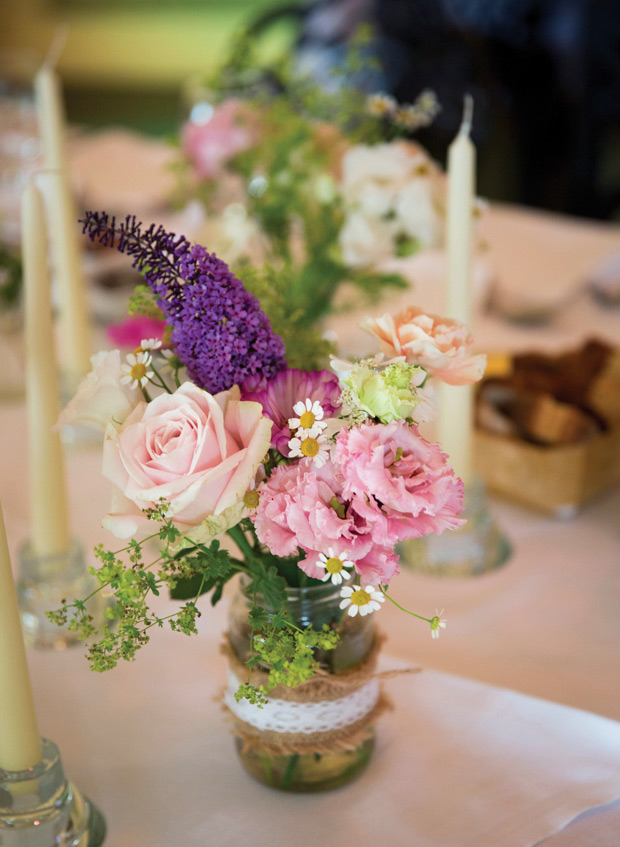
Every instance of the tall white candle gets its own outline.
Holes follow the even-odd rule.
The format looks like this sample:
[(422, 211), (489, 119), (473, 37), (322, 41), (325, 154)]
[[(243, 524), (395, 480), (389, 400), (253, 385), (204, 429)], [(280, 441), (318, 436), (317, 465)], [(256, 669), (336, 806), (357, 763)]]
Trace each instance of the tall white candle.
[(59, 380), (54, 345), (44, 208), (41, 196), (34, 184), (29, 184), (24, 191), (22, 201), (22, 247), (24, 271), (24, 296), (26, 351), (26, 389), (28, 410), (31, 530), (31, 541), (36, 556), (46, 556), (65, 552), (69, 546), (69, 532), (65, 477), (62, 449), (58, 433), (51, 431), (60, 412), (59, 393)]
[(36, 719), (18, 606), (5, 531), (2, 509), (0, 504), (0, 768), (12, 771), (25, 770), (37, 764), (42, 758), (41, 744)]
[(45, 186), (56, 279), (58, 286), (61, 338), (62, 365), (69, 383), (77, 384), (80, 378), (90, 370), (91, 345), (86, 294), (86, 285), (81, 263), (78, 219), (71, 189), (67, 155), (64, 109), (59, 77), (51, 66), (45, 63), (35, 77), (35, 97), (45, 166), (48, 171)]
[[(470, 138), (470, 134), (473, 115), (473, 98), (466, 94), (463, 119), (459, 132), (449, 148), (448, 161), (447, 246), (447, 270), (445, 314), (470, 326), (471, 318), (472, 220), (475, 189), (475, 148)], [(440, 390), (440, 410), (438, 436), (457, 474), (466, 484), (470, 482), (472, 473), (473, 397), (473, 386), (451, 386), (442, 384)]]

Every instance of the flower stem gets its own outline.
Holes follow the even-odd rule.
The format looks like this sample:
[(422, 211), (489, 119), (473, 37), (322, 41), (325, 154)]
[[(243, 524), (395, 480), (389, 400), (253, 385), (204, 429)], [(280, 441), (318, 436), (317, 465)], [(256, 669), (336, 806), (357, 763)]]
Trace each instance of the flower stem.
[(389, 595), (383, 586), (379, 585), (379, 589), (386, 598), (398, 608), (402, 611), (408, 614), (426, 622), (431, 623), (433, 620), (419, 615), (411, 611), (406, 609), (402, 606)]
[(151, 379), (151, 383), (156, 385), (159, 384), (167, 393), (171, 394), (173, 393), (165, 382), (153, 363), (151, 360), (150, 366), (160, 382), (158, 383)]
[(247, 562), (252, 561), (255, 557), (254, 552), (243, 531), (239, 526), (234, 526), (225, 531), (231, 537), (241, 551)]
[(290, 756), (286, 769), (281, 782), (281, 790), (289, 790), (291, 786), (293, 774), (299, 758), (299, 754), (295, 753)]

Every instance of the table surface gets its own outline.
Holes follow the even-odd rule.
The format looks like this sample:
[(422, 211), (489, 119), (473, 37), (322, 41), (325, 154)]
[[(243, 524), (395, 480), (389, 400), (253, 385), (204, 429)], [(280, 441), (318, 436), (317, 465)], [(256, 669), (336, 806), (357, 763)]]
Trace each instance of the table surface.
[[(449, 624), (439, 640), (431, 640), (425, 628), (390, 606), (381, 610), (381, 624), (388, 637), (386, 652), (398, 659), (620, 720), (620, 489), (591, 500), (575, 518), (567, 523), (490, 496), (489, 507), (514, 549), (510, 560), (499, 570), (474, 578), (440, 578), (403, 570), (391, 589), (398, 601), (425, 614), (443, 608)], [(187, 648), (180, 634), (158, 649), (151, 644), (135, 664), (99, 678), (90, 674), (78, 648), (61, 655), (31, 653), (31, 666), (42, 732), (56, 739), (77, 781), (82, 780), (108, 814), (119, 813), (123, 836), (115, 829), (112, 847), (168, 844), (173, 836), (144, 838), (139, 818), (126, 814), (126, 805), (155, 810), (162, 791), (166, 807), (173, 797), (183, 818), (182, 832), (196, 819), (195, 838), (176, 843), (243, 843), (233, 840), (209, 842), (205, 819), (200, 823), (200, 795), (169, 784), (167, 773), (182, 781), (183, 774), (175, 757), (175, 744), (198, 751), (206, 767), (217, 762), (221, 741), (205, 743), (210, 733), (193, 701), (195, 676), (201, 673), (199, 647), (191, 647), (199, 666), (181, 675), (175, 659)], [(495, 279), (508, 288), (542, 289), (549, 281), (573, 294), (559, 314), (545, 327), (519, 327), (484, 311), (479, 302), (474, 326), (479, 350), (566, 349), (593, 335), (616, 343), (620, 337), (620, 310), (600, 307), (582, 284), (596, 262), (620, 247), (619, 228), (508, 207), (495, 207), (487, 214), (484, 236), (491, 246), (483, 258)], [(14, 564), (18, 545), (28, 536), (28, 502), (24, 406), (18, 403), (0, 406), (0, 428), (3, 438), (0, 492)], [(88, 548), (106, 537), (98, 522), (107, 509), (107, 488), (99, 473), (100, 453), (94, 446), (69, 450), (67, 464), (73, 531)], [(585, 814), (544, 842), (555, 847), (617, 845), (620, 829), (620, 801)], [(416, 281), (415, 300), (430, 308), (428, 301), (439, 298), (435, 269), (422, 263), (411, 268)], [(142, 758), (120, 757), (117, 772), (98, 780), (98, 762), (108, 744), (116, 750), (138, 750)], [(346, 349), (358, 349), (355, 314), (333, 321)], [(208, 617), (209, 642), (214, 642), (225, 626), (227, 597)], [(381, 764), (385, 778), (402, 771), (397, 744)], [(444, 844), (457, 847), (470, 841), (454, 833)], [(168, 715), (156, 706), (159, 697), (177, 713)], [(132, 785), (151, 795), (131, 798)], [(386, 832), (386, 844), (407, 844), (395, 836), (391, 842)], [(363, 794), (351, 794), (354, 803), (363, 803)], [(349, 795), (338, 793), (339, 802), (347, 804)], [(259, 791), (249, 803), (263, 802)], [(124, 707), (118, 715), (119, 690)], [(226, 789), (236, 792), (234, 781)], [(134, 735), (143, 732), (140, 744)]]

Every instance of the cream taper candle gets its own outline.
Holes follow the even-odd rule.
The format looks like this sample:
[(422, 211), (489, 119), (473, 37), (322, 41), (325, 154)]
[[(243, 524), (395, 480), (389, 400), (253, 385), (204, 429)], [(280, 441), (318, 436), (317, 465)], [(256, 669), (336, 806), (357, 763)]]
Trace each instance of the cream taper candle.
[(59, 393), (59, 380), (54, 346), (45, 218), (42, 197), (32, 182), (24, 191), (22, 201), (22, 244), (24, 275), (24, 298), (26, 353), (26, 386), (28, 415), (31, 542), (36, 556), (54, 555), (68, 550), (70, 540), (63, 455), (59, 434), (52, 431), (60, 412)]
[(77, 215), (71, 189), (68, 167), (63, 99), (58, 76), (52, 67), (45, 63), (35, 76), (35, 97), (45, 166), (47, 171), (45, 187), (56, 280), (58, 285), (58, 299), (60, 316), (62, 361), (63, 369), (71, 383), (75, 383), (90, 370), (91, 345), (86, 294), (86, 286), (81, 261)]
[[(469, 327), (471, 320), (472, 226), (475, 185), (475, 148), (470, 137), (473, 114), (473, 98), (467, 94), (465, 98), (463, 121), (456, 137), (450, 146), (448, 156), (447, 243), (447, 267), (445, 316), (461, 321)], [(472, 468), (473, 401), (473, 386), (453, 386), (442, 384), (440, 390), (440, 409), (438, 437), (448, 455), (457, 475), (467, 484), (471, 480)]]
[(42, 758), (41, 743), (37, 725), (19, 612), (5, 530), (1, 504), (0, 505), (0, 768), (11, 771), (25, 770), (37, 764)]

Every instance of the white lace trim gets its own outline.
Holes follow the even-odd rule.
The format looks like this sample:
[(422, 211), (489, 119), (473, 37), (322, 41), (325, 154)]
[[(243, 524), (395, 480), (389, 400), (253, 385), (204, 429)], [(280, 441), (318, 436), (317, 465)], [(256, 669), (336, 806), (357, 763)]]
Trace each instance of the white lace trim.
[(267, 703), (261, 708), (244, 699), (237, 703), (234, 696), (240, 682), (233, 672), (229, 669), (229, 684), (224, 699), (226, 706), (241, 720), (259, 730), (286, 733), (314, 734), (342, 728), (361, 720), (373, 709), (379, 698), (379, 681), (374, 678), (349, 695), (334, 700), (313, 702), (299, 702), (268, 698)]

